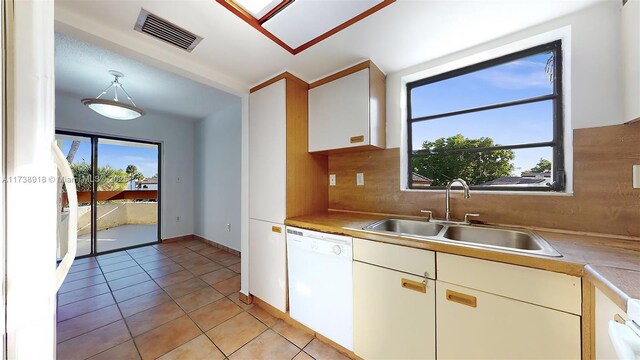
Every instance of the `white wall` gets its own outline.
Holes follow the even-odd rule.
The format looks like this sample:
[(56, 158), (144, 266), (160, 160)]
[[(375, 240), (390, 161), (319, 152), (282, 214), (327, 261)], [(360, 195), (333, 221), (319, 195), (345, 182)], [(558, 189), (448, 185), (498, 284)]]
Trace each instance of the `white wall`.
[[(237, 97), (213, 114), (197, 123), (195, 129), (195, 194), (195, 212), (194, 233), (207, 239), (240, 251), (241, 247), (241, 148), (242, 110), (241, 98)], [(231, 231), (227, 232), (227, 224), (231, 225)]]
[(401, 131), (406, 109), (402, 95), (403, 79), (413, 74), (422, 72), (454, 62), (462, 62), (466, 59), (531, 37), (570, 26), (570, 84), (570, 98), (565, 98), (565, 106), (570, 106), (570, 118), (566, 119), (573, 129), (619, 124), (625, 121), (622, 115), (623, 106), (622, 102), (621, 41), (621, 1), (608, 1), (581, 11), (505, 37), (432, 61), (414, 66), (396, 73), (388, 74), (387, 81), (387, 148), (401, 147)]
[[(161, 114), (148, 113), (141, 118), (131, 121), (118, 121), (105, 118), (95, 113), (83, 105), (77, 97), (64, 94), (56, 93), (56, 128), (60, 130), (66, 130), (116, 136), (126, 138), (156, 141), (162, 143), (161, 196), (161, 233), (163, 239), (179, 236), (192, 234), (194, 230), (194, 135), (195, 122), (185, 119), (181, 119)], [(181, 183), (176, 183), (179, 176)], [(175, 221), (179, 215), (180, 222)]]
[(623, 8), (622, 17), (623, 63), (625, 74), (625, 111), (624, 120), (629, 121), (640, 117), (640, 0), (629, 0)]

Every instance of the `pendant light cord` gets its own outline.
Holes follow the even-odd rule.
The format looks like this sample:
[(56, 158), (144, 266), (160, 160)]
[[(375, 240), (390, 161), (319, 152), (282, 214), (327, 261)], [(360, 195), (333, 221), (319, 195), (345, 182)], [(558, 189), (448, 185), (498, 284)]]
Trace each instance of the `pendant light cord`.
[(124, 88), (122, 84), (118, 81), (119, 77), (115, 75), (115, 78), (108, 87), (103, 90), (95, 99), (99, 99), (103, 96), (108, 92), (110, 88), (114, 87), (114, 101), (119, 101), (118, 99), (118, 95), (117, 91), (119, 87), (124, 93), (133, 106), (137, 106), (130, 95), (128, 93)]

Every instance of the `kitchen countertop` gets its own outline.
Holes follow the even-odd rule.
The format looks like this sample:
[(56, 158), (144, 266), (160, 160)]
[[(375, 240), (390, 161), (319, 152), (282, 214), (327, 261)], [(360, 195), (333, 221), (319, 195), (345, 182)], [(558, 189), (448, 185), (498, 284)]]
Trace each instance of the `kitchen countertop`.
[(563, 273), (574, 276), (585, 277), (610, 297), (619, 306), (627, 312), (627, 303), (632, 299), (640, 299), (640, 239), (625, 239), (589, 234), (569, 233), (545, 229), (525, 228), (538, 234), (560, 253), (563, 257), (551, 257), (496, 251), (425, 240), (419, 240), (401, 236), (381, 234), (362, 230), (363, 227), (387, 217), (410, 218), (416, 217), (337, 211), (330, 211), (311, 215), (290, 218), (285, 221), (286, 225), (324, 232), (346, 235), (369, 240), (479, 258)]

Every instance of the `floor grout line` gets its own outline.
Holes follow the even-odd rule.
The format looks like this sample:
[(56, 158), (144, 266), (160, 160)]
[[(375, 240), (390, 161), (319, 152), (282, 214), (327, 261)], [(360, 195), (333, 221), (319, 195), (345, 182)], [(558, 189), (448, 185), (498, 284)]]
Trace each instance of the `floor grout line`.
[[(140, 284), (141, 283), (134, 284), (115, 290), (111, 286), (110, 282), (111, 282), (145, 273), (150, 279), (142, 282), (153, 281), (159, 288), (129, 299), (123, 300), (123, 302), (141, 297), (147, 295), (151, 292), (161, 290), (168, 296), (168, 300), (164, 303), (171, 301), (177, 306), (179, 307), (184, 314), (179, 316), (178, 318), (186, 315), (190, 320), (197, 327), (200, 332), (200, 334), (184, 343), (177, 346), (176, 348), (180, 347), (198, 337), (204, 334), (210, 342), (218, 349), (225, 359), (232, 354), (226, 355), (213, 340), (206, 335), (206, 331), (201, 328), (190, 315), (190, 313), (177, 303), (176, 299), (207, 288), (211, 288), (221, 294), (222, 296), (218, 301), (226, 298), (240, 308), (242, 311), (233, 317), (237, 316), (243, 312), (247, 313), (257, 320), (262, 322), (250, 313), (244, 308), (235, 303), (231, 297), (236, 294), (236, 292), (226, 295), (222, 293), (213, 286), (214, 285), (240, 275), (240, 274), (229, 267), (237, 266), (237, 263), (225, 265), (197, 252), (206, 248), (199, 249), (198, 251), (190, 249), (186, 246), (176, 246), (171, 248), (181, 248), (186, 249), (189, 251), (171, 256), (160, 249), (162, 248), (154, 248), (153, 245), (148, 248), (153, 248), (156, 253), (159, 253), (166, 258), (158, 259), (157, 261), (168, 259), (182, 268), (179, 272), (185, 270), (190, 273), (193, 277), (184, 281), (197, 278), (205, 283), (206, 287), (194, 290), (175, 298), (168, 293), (165, 288), (155, 281), (156, 279), (149, 274), (149, 272), (158, 268), (148, 270), (142, 267), (135, 257), (134, 257), (126, 250), (124, 250), (125, 254), (117, 256), (112, 256), (109, 258), (114, 258), (127, 255), (130, 259), (123, 260), (122, 262), (131, 260), (137, 264), (132, 266), (121, 269), (109, 271), (108, 273), (128, 269), (137, 266), (141, 268), (142, 272), (107, 281), (103, 267), (104, 266), (110, 266), (121, 262), (106, 264), (108, 265), (101, 265), (99, 261), (96, 259), (97, 266), (91, 269), (99, 268), (100, 274), (92, 275), (95, 276), (102, 275), (104, 282), (96, 284), (93, 284), (69, 291), (73, 291), (85, 289), (89, 287), (106, 284), (110, 294), (115, 304), (110, 304), (88, 312), (74, 316), (61, 322), (67, 321), (86, 314), (103, 309), (110, 306), (115, 305), (120, 313), (121, 318), (92, 330), (82, 333), (64, 341), (65, 342), (77, 337), (102, 328), (121, 320), (123, 321), (129, 333), (130, 339), (90, 356), (95, 356), (101, 353), (108, 351), (131, 340), (139, 355), (142, 358), (140, 351), (134, 337), (123, 313), (120, 307), (120, 303), (115, 299), (114, 292), (129, 288)], [(207, 258), (207, 260), (221, 267), (220, 268), (197, 276), (181, 264), (171, 258), (190, 254), (195, 254)], [(200, 278), (202, 276), (222, 269), (226, 269), (236, 274), (229, 278), (221, 280), (213, 284), (210, 284)], [(261, 333), (247, 342), (233, 352), (235, 352), (269, 329), (272, 329), (268, 325), (264, 324), (267, 328)], [(173, 319), (137, 335), (140, 336), (144, 334), (177, 319)], [(87, 300), (99, 296), (106, 295), (107, 292), (79, 300), (78, 301)], [(160, 305), (157, 305), (130, 315), (129, 317), (152, 308)], [(167, 285), (167, 287), (179, 284), (183, 281), (179, 281), (173, 284)], [(212, 304), (210, 303), (196, 309), (192, 309), (191, 312), (195, 311), (203, 307)], [(223, 251), (231, 255), (235, 255), (225, 251), (226, 250), (218, 249), (220, 250), (215, 252)], [(91, 276), (87, 276), (89, 277), (73, 280), (76, 281), (92, 277)], [(165, 354), (176, 349), (174, 348), (165, 352)], [(76, 302), (72, 302), (61, 306), (63, 306), (72, 304)], [(146, 256), (140, 256), (140, 258), (144, 258)], [(283, 335), (277, 334), (279, 335), (286, 339)], [(144, 264), (151, 263), (149, 262), (145, 262)], [(230, 319), (226, 319), (223, 323)], [(173, 274), (166, 274), (165, 276)]]
[[(113, 293), (113, 291), (108, 281), (107, 280), (107, 285), (111, 291), (110, 292), (117, 308), (120, 314), (122, 320), (129, 333), (130, 339), (133, 343), (133, 344), (137, 352), (141, 359), (142, 357), (135, 343), (135, 341), (133, 335), (125, 318), (120, 307), (118, 302)], [(112, 347), (103, 351), (104, 352), (114, 348), (115, 346)], [(99, 265), (100, 266), (100, 270), (102, 271), (102, 267)], [(117, 346), (121, 345), (123, 343), (116, 345)], [(94, 356), (98, 354), (95, 354), (91, 356)]]

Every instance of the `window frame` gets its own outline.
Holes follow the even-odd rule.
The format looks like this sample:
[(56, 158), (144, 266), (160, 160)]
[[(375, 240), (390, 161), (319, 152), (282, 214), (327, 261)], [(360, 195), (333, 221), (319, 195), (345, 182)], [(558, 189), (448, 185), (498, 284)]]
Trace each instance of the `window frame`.
[[(412, 177), (413, 170), (412, 161), (416, 155), (413, 150), (412, 125), (417, 122), (483, 111), (553, 100), (553, 140), (545, 142), (505, 145), (483, 148), (458, 149), (454, 152), (468, 153), (508, 149), (523, 149), (530, 148), (551, 147), (553, 156), (552, 163), (552, 177), (554, 181), (551, 186), (487, 186), (471, 185), (469, 189), (483, 191), (542, 192), (564, 192), (566, 188), (566, 176), (564, 160), (564, 129), (563, 96), (563, 67), (562, 40), (557, 40), (536, 46), (439, 74), (407, 83), (406, 88), (407, 114), (406, 122), (407, 128), (407, 190), (443, 190), (446, 186), (435, 186), (423, 187), (413, 186)], [(551, 94), (512, 101), (503, 102), (413, 118), (411, 102), (411, 91), (416, 88), (430, 84), (493, 67), (541, 53), (551, 50), (554, 54), (553, 69), (554, 73), (553, 90)]]

